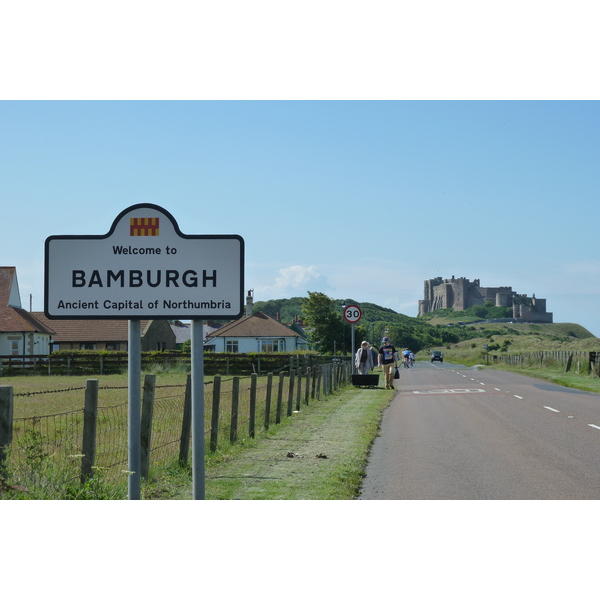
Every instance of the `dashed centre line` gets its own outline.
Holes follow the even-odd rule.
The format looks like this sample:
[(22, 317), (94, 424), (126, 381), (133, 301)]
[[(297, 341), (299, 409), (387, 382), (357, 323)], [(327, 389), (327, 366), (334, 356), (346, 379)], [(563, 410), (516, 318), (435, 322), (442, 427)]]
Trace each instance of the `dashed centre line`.
[[(413, 391), (413, 394), (431, 395), (432, 394), (448, 394), (481, 393), (486, 391), (482, 389), (439, 389), (435, 390)], [(550, 406), (543, 406), (543, 408), (556, 413), (560, 413), (560, 411)], [(591, 423), (587, 425), (600, 431), (600, 426)], [(462, 377), (467, 378), (467, 376), (457, 371), (451, 370)], [(514, 394), (512, 396), (523, 401), (524, 397)], [(501, 388), (494, 387), (495, 392), (502, 392)], [(485, 386), (485, 383), (481, 382), (477, 382), (480, 386)], [(470, 380), (476, 382), (476, 379), (470, 377)], [(568, 416), (569, 419), (576, 418), (573, 416)], [(511, 392), (507, 391), (504, 393), (510, 394)]]
[(413, 391), (413, 394), (456, 394), (479, 393), (484, 393), (485, 391), (481, 389), (433, 389), (435, 390)]

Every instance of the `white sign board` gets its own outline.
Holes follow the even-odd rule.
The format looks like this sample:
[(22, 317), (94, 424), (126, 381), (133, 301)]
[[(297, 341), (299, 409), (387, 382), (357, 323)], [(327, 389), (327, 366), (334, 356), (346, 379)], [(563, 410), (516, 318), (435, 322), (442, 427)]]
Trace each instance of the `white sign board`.
[(243, 301), (244, 240), (239, 235), (187, 235), (182, 233), (172, 215), (158, 205), (138, 204), (125, 209), (116, 219), (106, 235), (57, 235), (45, 239), (45, 315), (51, 319), (232, 319), (241, 317), (244, 308)]

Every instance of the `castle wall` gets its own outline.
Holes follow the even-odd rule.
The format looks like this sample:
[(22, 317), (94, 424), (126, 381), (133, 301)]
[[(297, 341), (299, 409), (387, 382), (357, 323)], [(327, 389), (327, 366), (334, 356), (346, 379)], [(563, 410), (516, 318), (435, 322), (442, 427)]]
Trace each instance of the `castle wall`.
[(514, 318), (540, 322), (552, 322), (552, 313), (546, 312), (546, 299), (530, 298), (523, 294), (516, 294), (510, 286), (492, 287), (484, 288), (480, 286), (480, 280), (476, 278), (473, 282), (463, 277), (458, 279), (453, 276), (450, 280), (439, 277), (424, 281), (424, 299), (419, 301), (419, 316), (444, 308), (451, 308), (457, 311), (465, 310), (473, 306), (483, 305), (487, 302), (491, 302), (498, 307), (508, 307), (513, 306), (513, 314)]

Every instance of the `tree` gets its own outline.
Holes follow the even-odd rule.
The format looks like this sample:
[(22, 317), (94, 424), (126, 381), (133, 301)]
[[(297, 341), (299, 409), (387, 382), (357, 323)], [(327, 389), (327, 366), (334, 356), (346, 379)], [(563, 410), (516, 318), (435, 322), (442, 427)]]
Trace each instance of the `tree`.
[(341, 321), (342, 317), (335, 309), (335, 305), (334, 300), (320, 292), (308, 292), (308, 298), (303, 299), (302, 310), (306, 320), (308, 335), (308, 340), (311, 346), (321, 353), (333, 353), (334, 349), (334, 342), (339, 340), (341, 333), (342, 322)]

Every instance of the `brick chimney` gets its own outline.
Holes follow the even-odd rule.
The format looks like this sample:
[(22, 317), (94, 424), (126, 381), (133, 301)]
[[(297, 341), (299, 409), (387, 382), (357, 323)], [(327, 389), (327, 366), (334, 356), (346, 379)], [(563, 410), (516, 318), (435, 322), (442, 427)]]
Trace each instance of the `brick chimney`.
[(252, 290), (248, 290), (247, 297), (246, 296), (245, 316), (251, 316), (253, 311), (252, 312), (253, 306), (253, 290), (251, 289)]

